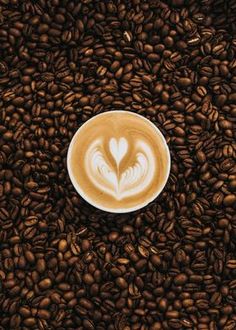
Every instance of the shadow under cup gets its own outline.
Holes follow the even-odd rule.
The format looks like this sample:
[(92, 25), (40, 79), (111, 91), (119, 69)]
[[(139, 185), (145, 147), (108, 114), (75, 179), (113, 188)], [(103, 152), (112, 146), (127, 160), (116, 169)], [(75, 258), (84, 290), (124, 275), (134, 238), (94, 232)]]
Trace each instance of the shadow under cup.
[(163, 189), (167, 181), (170, 170), (170, 152), (164, 137), (158, 128), (150, 121), (144, 117), (135, 113), (127, 111), (110, 111), (95, 116), (82, 125), (77, 131), (72, 139), (68, 150), (67, 161), (67, 165), (70, 178), (76, 190), (87, 202), (101, 210), (114, 213), (123, 213), (135, 211), (145, 206), (155, 199)]

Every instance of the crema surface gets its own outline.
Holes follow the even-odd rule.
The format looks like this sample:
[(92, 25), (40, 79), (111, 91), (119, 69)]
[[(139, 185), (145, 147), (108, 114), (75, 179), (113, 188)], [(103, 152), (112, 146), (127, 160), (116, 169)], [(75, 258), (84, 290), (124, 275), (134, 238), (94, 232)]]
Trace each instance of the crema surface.
[(127, 212), (144, 206), (156, 197), (165, 184), (168, 177), (170, 163), (169, 152), (164, 139), (162, 135), (152, 123), (143, 117), (134, 113), (125, 111), (111, 111), (96, 116), (84, 124), (77, 132), (73, 138), (69, 149), (68, 158), (68, 165), (70, 176), (75, 187), (80, 194), (84, 198), (90, 203), (101, 209), (113, 212)]

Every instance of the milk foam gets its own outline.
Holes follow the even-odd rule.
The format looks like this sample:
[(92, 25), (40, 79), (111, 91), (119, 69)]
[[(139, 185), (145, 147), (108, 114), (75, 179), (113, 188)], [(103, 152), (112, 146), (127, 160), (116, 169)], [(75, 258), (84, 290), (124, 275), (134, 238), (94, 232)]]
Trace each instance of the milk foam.
[[(95, 186), (100, 190), (112, 196), (117, 200), (121, 200), (124, 198), (133, 196), (140, 193), (150, 185), (155, 173), (155, 160), (153, 152), (146, 142), (141, 139), (136, 140), (133, 144), (132, 149), (136, 151), (135, 157), (129, 158), (131, 146), (125, 137), (116, 138), (112, 136), (109, 141), (109, 148), (106, 149), (103, 144), (104, 142), (102, 138), (98, 138), (90, 144), (85, 155), (85, 168), (88, 177)], [(128, 157), (125, 164), (130, 164), (121, 172), (120, 165), (124, 157)], [(109, 151), (115, 162), (115, 167), (109, 160), (108, 154), (106, 156), (105, 150), (110, 150)]]

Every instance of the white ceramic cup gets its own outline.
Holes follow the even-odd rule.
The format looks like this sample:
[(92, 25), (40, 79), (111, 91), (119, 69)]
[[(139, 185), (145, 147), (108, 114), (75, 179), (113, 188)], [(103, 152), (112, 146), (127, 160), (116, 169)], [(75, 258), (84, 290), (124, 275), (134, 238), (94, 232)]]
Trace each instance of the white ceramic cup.
[[(135, 211), (144, 207), (154, 200), (161, 192), (165, 186), (169, 176), (170, 171), (171, 161), (169, 149), (165, 139), (161, 132), (151, 121), (144, 117), (138, 114), (132, 112), (121, 110), (113, 110), (115, 111), (110, 111), (99, 114), (93, 117), (87, 121), (81, 126), (78, 129), (74, 135), (70, 143), (67, 155), (67, 166), (70, 179), (72, 183), (76, 190), (82, 198), (90, 204), (99, 209), (107, 212), (116, 213), (124, 213), (131, 212)], [(160, 139), (162, 143), (168, 159), (166, 166), (165, 175), (164, 179), (161, 186), (157, 190), (151, 199), (147, 199), (138, 205), (134, 207), (130, 208), (123, 208), (115, 209), (106, 207), (93, 201), (83, 190), (79, 183), (75, 178), (71, 166), (71, 157), (73, 150), (72, 150), (75, 143), (79, 134), (81, 133), (81, 129), (87, 125), (91, 125), (95, 120), (99, 116), (109, 116), (110, 113), (124, 113), (124, 112), (140, 118), (144, 121), (148, 122), (148, 123), (156, 132)]]

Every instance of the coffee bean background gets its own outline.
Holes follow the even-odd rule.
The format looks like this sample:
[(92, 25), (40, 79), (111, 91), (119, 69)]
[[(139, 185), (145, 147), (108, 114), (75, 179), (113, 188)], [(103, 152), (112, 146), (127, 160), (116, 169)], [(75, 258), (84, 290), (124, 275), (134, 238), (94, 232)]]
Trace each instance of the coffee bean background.
[[(232, 0), (176, 0), (166, 1), (152, 0), (82, 1), (58, 0), (0, 0), (0, 273), (0, 329), (29, 329), (148, 330), (171, 329), (236, 330), (236, 144), (235, 139), (236, 105), (236, 2)], [(96, 114), (114, 109), (125, 109), (139, 113), (154, 122), (165, 136), (171, 151), (172, 163), (169, 181), (161, 195), (146, 208), (134, 213), (119, 215), (109, 214), (95, 209), (82, 200), (71, 185), (66, 168), (66, 154), (72, 136), (81, 124)]]

